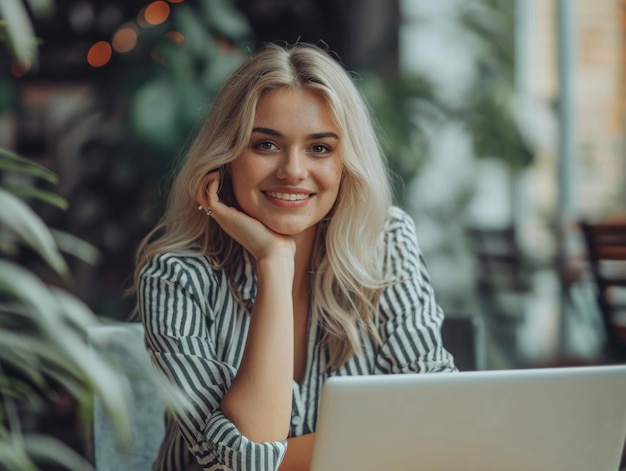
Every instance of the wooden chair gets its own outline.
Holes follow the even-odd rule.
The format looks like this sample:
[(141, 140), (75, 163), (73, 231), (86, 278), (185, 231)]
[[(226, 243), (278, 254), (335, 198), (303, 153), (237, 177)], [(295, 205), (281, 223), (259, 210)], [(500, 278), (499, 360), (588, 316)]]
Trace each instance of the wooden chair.
[(606, 343), (609, 360), (621, 362), (626, 361), (626, 220), (622, 222), (594, 222), (582, 221), (580, 225), (586, 245), (590, 272), (596, 285), (597, 301), (601, 311), (607, 339)]

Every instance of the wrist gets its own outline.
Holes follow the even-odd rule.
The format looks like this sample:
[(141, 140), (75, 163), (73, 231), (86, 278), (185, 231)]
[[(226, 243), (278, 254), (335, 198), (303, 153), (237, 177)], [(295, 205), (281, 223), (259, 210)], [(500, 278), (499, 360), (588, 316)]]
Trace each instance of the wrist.
[(255, 264), (256, 266), (256, 272), (258, 277), (275, 276), (279, 276), (288, 279), (293, 279), (295, 271), (295, 257), (287, 252), (283, 253), (277, 253), (258, 259)]

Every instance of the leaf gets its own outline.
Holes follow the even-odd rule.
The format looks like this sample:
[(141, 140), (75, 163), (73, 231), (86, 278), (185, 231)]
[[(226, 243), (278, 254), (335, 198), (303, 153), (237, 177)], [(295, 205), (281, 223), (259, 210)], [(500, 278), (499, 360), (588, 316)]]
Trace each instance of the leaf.
[(90, 265), (96, 265), (100, 262), (101, 256), (100, 251), (93, 245), (67, 232), (51, 228), (50, 230), (60, 250), (64, 252), (72, 255)]
[(40, 435), (32, 434), (24, 435), (24, 445), (26, 453), (33, 458), (37, 462), (60, 465), (69, 470), (76, 471), (94, 471), (93, 466), (76, 452), (67, 445), (56, 439)]
[(243, 14), (234, 7), (233, 3), (229, 0), (205, 0), (200, 3), (204, 11), (205, 17), (213, 28), (226, 36), (235, 39), (244, 38), (250, 36), (251, 30), (249, 23)]
[(21, 238), (23, 242), (34, 250), (61, 276), (67, 280), (70, 274), (67, 265), (61, 255), (54, 239), (50, 231), (46, 225), (36, 213), (26, 204), (18, 198), (0, 187), (0, 222), (13, 231)]
[(29, 185), (0, 185), (0, 187), (15, 195), (20, 196), (33, 198), (44, 202), (63, 210), (67, 209), (69, 205), (66, 199), (54, 193), (44, 190), (39, 189)]
[(39, 326), (42, 337), (58, 345), (65, 352), (75, 339), (76, 333), (66, 323), (67, 310), (71, 309), (70, 319), (76, 322), (87, 319), (83, 327), (92, 324), (93, 316), (83, 303), (76, 301), (68, 301), (68, 297), (60, 295), (56, 287), (54, 292), (38, 278), (28, 270), (10, 261), (0, 260), (0, 292), (20, 303), (24, 306), (21, 314), (30, 318), (35, 325)]
[(128, 390), (130, 386), (126, 377), (115, 370), (94, 350), (85, 355), (85, 347), (70, 349), (70, 353), (74, 355), (80, 352), (80, 358), (73, 357), (78, 363), (79, 370), (88, 375), (90, 388), (99, 396), (115, 430), (118, 439), (123, 443), (132, 440), (128, 396)]
[(215, 60), (207, 63), (204, 68), (202, 79), (204, 86), (213, 93), (217, 93), (218, 89), (242, 62), (242, 57), (234, 54), (227, 53), (223, 53), (219, 55), (219, 60)]
[(35, 64), (37, 57), (37, 43), (32, 25), (25, 7), (20, 0), (2, 0), (0, 3), (0, 17), (4, 18), (7, 33), (8, 33), (10, 47), (16, 59), (21, 65), (28, 66)]
[[(58, 371), (66, 374), (58, 373), (58, 379), (67, 384), (73, 377), (77, 377), (102, 398), (103, 403), (121, 439), (127, 439), (130, 435), (130, 425), (128, 421), (126, 395), (127, 385), (124, 378), (118, 373), (94, 351), (90, 352), (82, 335), (67, 324), (65, 316), (69, 315), (69, 319), (84, 326), (90, 323), (91, 319), (80, 302), (57, 291), (53, 294), (45, 284), (27, 270), (10, 262), (0, 260), (0, 291), (10, 295), (23, 303), (31, 317), (41, 329), (40, 335), (28, 337), (17, 333), (3, 340), (2, 348), (26, 349), (55, 366)], [(46, 370), (45, 364), (41, 369), (52, 374), (54, 370)]]
[(174, 147), (178, 141), (177, 125), (178, 119), (178, 101), (171, 82), (165, 79), (159, 79), (145, 84), (136, 92), (132, 102), (131, 115), (132, 124), (139, 137), (159, 148), (166, 149), (171, 152), (175, 151)]
[(177, 9), (177, 14), (175, 20), (177, 26), (185, 38), (185, 42), (188, 46), (191, 53), (196, 57), (213, 57), (216, 53), (215, 41), (209, 33), (206, 26), (200, 19), (195, 11), (188, 6), (184, 5)]
[(67, 320), (78, 326), (82, 330), (94, 325), (99, 324), (99, 320), (86, 304), (78, 298), (63, 290), (53, 286), (48, 288), (55, 299), (60, 309), (63, 313)]
[(58, 178), (56, 174), (44, 166), (23, 157), (5, 148), (0, 148), (0, 169), (11, 170), (45, 179), (49, 182), (55, 184), (58, 182)]
[[(40, 387), (46, 383), (41, 373), (41, 363), (35, 352), (30, 347), (30, 343), (28, 342), (21, 345), (16, 345), (20, 340), (16, 333), (7, 329), (3, 331), (5, 341), (0, 349), (0, 360), (7, 364), (11, 364), (16, 370), (21, 371), (33, 385)], [(9, 349), (9, 344), (14, 345)]]
[[(67, 353), (58, 347), (55, 340), (51, 341), (38, 333), (28, 334), (22, 334), (14, 332), (10, 337), (6, 339), (5, 345), (0, 349), (1, 357), (5, 356), (6, 350), (10, 348), (23, 354), (27, 354), (37, 359), (28, 363), (24, 363), (20, 365), (16, 365), (19, 371), (30, 376), (37, 374), (56, 381), (71, 390), (77, 396), (84, 393), (91, 381), (87, 378), (75, 366), (73, 359), (68, 357)], [(45, 387), (45, 380), (39, 385)]]
[(23, 404), (31, 410), (41, 410), (44, 405), (42, 398), (34, 392), (32, 385), (29, 383), (18, 379), (5, 376), (0, 376), (0, 395), (18, 401)]
[(54, 3), (50, 0), (26, 0), (34, 14), (38, 16), (42, 16), (49, 15), (54, 9)]
[[(34, 353), (56, 367), (57, 379), (67, 386), (71, 386), (70, 382), (75, 376), (102, 398), (103, 403), (121, 440), (129, 440), (130, 429), (126, 391), (128, 387), (127, 380), (93, 350), (89, 348), (81, 332), (71, 328), (65, 321), (70, 320), (84, 328), (95, 323), (84, 305), (78, 300), (57, 290), (50, 292), (44, 284), (26, 270), (13, 267), (11, 275), (7, 269), (10, 264), (0, 260), (0, 287), (6, 292), (12, 293), (32, 308), (32, 317), (42, 329), (40, 337), (33, 337), (26, 346), (24, 336), (13, 336), (5, 342), (12, 348), (24, 348), (24, 345)], [(54, 374), (55, 370), (42, 368), (50, 374)]]
[(12, 441), (13, 434), (11, 434), (8, 440), (4, 440), (0, 441), (0, 469), (5, 470), (34, 471), (38, 471), (36, 466), (26, 453), (26, 450)]

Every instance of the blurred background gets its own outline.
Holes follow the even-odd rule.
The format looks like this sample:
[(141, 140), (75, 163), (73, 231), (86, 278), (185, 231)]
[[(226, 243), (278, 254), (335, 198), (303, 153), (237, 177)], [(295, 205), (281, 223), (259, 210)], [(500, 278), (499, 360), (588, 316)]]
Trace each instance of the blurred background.
[[(618, 0), (577, 1), (543, 0), (349, 0), (56, 0), (48, 10), (34, 14), (35, 1), (1, 0), (0, 14), (10, 25), (10, 3), (20, 3), (29, 13), (38, 42), (38, 63), (18, 63), (8, 50), (0, 52), (0, 145), (49, 168), (60, 177), (53, 189), (70, 203), (66, 211), (34, 199), (30, 203), (49, 227), (93, 245), (101, 254), (96, 265), (69, 257), (77, 281), (70, 290), (100, 317), (115, 320), (128, 319), (134, 302), (123, 294), (130, 285), (134, 248), (159, 217), (173, 169), (195, 127), (210, 109), (212, 98), (223, 81), (248, 54), (268, 41), (317, 43), (337, 54), (371, 104), (393, 173), (396, 201), (413, 216), (438, 299), (447, 315), (474, 318), (484, 325), (487, 369), (603, 361), (606, 336), (587, 249), (579, 225), (583, 221), (616, 221), (626, 219), (626, 165), (624, 139), (626, 1)], [(47, 276), (36, 254), (21, 245), (3, 254)], [(0, 175), (4, 186), (20, 178), (5, 168)]]
[[(130, 282), (134, 247), (159, 216), (171, 171), (193, 129), (210, 108), (211, 99), (223, 80), (248, 54), (266, 41), (318, 43), (339, 55), (372, 105), (395, 179), (396, 199), (417, 221), (419, 238), (441, 306), (452, 315), (480, 316), (488, 327), (488, 363), (494, 367), (551, 361), (559, 357), (594, 358), (602, 344), (602, 328), (586, 267), (586, 255), (576, 222), (583, 219), (600, 220), (624, 211), (626, 168), (624, 156), (624, 3), (620, 0), (589, 2), (559, 2), (555, 0), (474, 0), (470, 1), (380, 0), (333, 2), (326, 0), (169, 0), (58, 0), (46, 14), (31, 15), (35, 33), (40, 39), (37, 67), (18, 64), (6, 50), (0, 58), (0, 144), (50, 168), (59, 175), (58, 192), (70, 202), (68, 211), (33, 203), (48, 225), (76, 236), (96, 247), (102, 256), (95, 266), (71, 259), (78, 280), (74, 292), (100, 316), (127, 319), (134, 303), (123, 295)], [(22, 248), (15, 256), (36, 264)]]

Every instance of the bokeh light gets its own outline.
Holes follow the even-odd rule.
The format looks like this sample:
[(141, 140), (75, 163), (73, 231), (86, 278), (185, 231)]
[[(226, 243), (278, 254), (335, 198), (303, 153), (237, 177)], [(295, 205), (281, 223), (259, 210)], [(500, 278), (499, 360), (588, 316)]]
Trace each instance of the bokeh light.
[(185, 0), (168, 0), (170, 4), (171, 3), (175, 4), (180, 3), (181, 3)]
[(115, 33), (112, 40), (112, 44), (113, 48), (116, 52), (123, 53), (128, 52), (134, 48), (137, 42), (137, 32), (133, 26), (128, 25), (124, 25), (119, 28)]
[(184, 42), (185, 38), (184, 38), (183, 34), (177, 31), (171, 31), (167, 33), (166, 32), (165, 37), (172, 41), (172, 42), (180, 44), (180, 43)]
[(170, 12), (170, 7), (166, 2), (161, 0), (157, 0), (148, 5), (144, 11), (144, 17), (146, 22), (151, 25), (156, 25), (160, 24), (164, 22), (168, 19)]
[(87, 60), (89, 64), (93, 67), (101, 67), (107, 64), (111, 58), (112, 54), (112, 49), (110, 44), (106, 41), (99, 41), (92, 45), (87, 54)]

